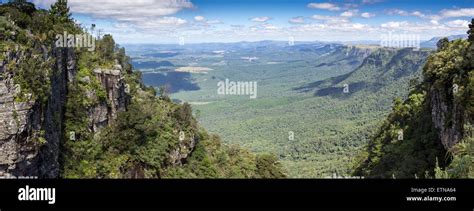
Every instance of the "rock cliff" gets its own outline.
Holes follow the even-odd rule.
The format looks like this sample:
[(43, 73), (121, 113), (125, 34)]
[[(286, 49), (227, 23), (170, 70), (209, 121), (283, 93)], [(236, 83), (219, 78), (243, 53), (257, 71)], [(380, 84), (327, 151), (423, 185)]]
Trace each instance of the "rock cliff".
[[(77, 73), (76, 60), (76, 55), (73, 49), (57, 48), (50, 52), (45, 52), (45, 56), (53, 59), (54, 63), (51, 67), (51, 75), (50, 79), (51, 89), (46, 105), (42, 107), (38, 101), (21, 101), (14, 99), (21, 91), (13, 78), (15, 70), (9, 70), (7, 66), (13, 69), (26, 54), (21, 51), (14, 53), (14, 51), (5, 52), (5, 57), (0, 63), (0, 118), (0, 176), (6, 177), (17, 176), (37, 176), (41, 178), (57, 178), (60, 173), (60, 148), (65, 136), (64, 127), (64, 116), (68, 90), (68, 83), (72, 83)], [(102, 128), (109, 124), (111, 120), (115, 118), (118, 112), (125, 110), (129, 100), (125, 83), (124, 84), (120, 65), (116, 65), (113, 70), (105, 69), (97, 69), (93, 72), (107, 93), (107, 103), (102, 103), (90, 109), (88, 115), (91, 130), (96, 133)], [(94, 93), (90, 93), (87, 97), (93, 97)]]

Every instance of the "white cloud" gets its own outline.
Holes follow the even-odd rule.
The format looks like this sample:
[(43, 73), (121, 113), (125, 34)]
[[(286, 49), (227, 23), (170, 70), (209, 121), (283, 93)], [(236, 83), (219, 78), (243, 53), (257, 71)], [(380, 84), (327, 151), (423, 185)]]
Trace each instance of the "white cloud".
[(262, 27), (264, 27), (264, 29), (269, 30), (275, 30), (280, 29), (278, 27), (270, 24), (266, 24)]
[(390, 15), (394, 15), (407, 16), (415, 16), (421, 18), (425, 18), (426, 16), (425, 14), (419, 11), (408, 12), (408, 11), (397, 9), (391, 9), (386, 12)]
[(222, 24), (223, 22), (219, 20), (210, 20), (205, 23), (209, 24)]
[(363, 0), (362, 3), (363, 4), (373, 4), (382, 2), (385, 0)]
[[(187, 21), (182, 19), (170, 16), (175, 14), (182, 10), (194, 8), (194, 6), (190, 0), (144, 0), (130, 1), (108, 0), (96, 0), (92, 2), (89, 0), (68, 0), (68, 3), (70, 10), (73, 14), (82, 14), (91, 16), (95, 18), (108, 19), (114, 20), (123, 23), (129, 23), (134, 26), (140, 28), (153, 28), (174, 27), (181, 26), (187, 23)], [(32, 2), (46, 8), (57, 0), (32, 0)]]
[(301, 24), (305, 23), (305, 21), (304, 17), (298, 16), (300, 17), (295, 17), (291, 18), (288, 22), (294, 24)]
[(352, 25), (353, 30), (354, 29), (359, 29), (357, 30), (362, 29), (369, 26), (365, 24), (355, 23), (353, 24)]
[(441, 11), (440, 16), (443, 18), (463, 17), (474, 17), (474, 8), (460, 8), (462, 9), (446, 10)]
[(439, 22), (436, 20), (430, 20), (430, 23), (434, 25), (439, 25)]
[[(298, 35), (300, 40), (349, 40), (378, 39), (380, 34), (390, 30), (396, 33), (408, 33), (419, 34), (424, 40), (436, 36), (443, 36), (461, 33), (465, 33), (468, 24), (467, 17), (474, 17), (474, 8), (449, 8), (436, 12), (430, 12), (421, 7), (419, 11), (395, 9), (384, 11), (394, 15), (421, 17), (423, 21), (403, 21), (394, 17), (381, 23), (375, 23), (365, 24), (352, 22), (354, 17), (370, 18), (375, 17), (375, 11), (362, 12), (358, 6), (363, 7), (361, 3), (366, 4), (380, 2), (379, 0), (348, 0), (338, 4), (331, 1), (306, 4), (308, 8), (335, 11), (333, 15), (296, 16), (287, 20), (288, 24), (273, 23), (270, 17), (265, 16), (259, 17), (253, 17), (248, 20), (254, 21), (248, 25), (235, 25), (231, 22), (221, 26), (216, 26), (212, 24), (222, 24), (221, 20), (216, 20), (209, 17), (198, 16), (186, 18), (180, 18), (176, 15), (181, 11), (194, 8), (192, 0), (138, 0), (134, 1), (116, 0), (97, 0), (93, 2), (89, 0), (68, 0), (75, 18), (81, 13), (95, 21), (101, 19), (111, 24), (100, 24), (99, 28), (103, 29), (105, 33), (112, 33), (118, 42), (124, 43), (137, 42), (166, 42), (177, 43), (179, 36), (185, 37), (187, 42), (202, 42), (219, 40), (225, 42), (247, 40), (278, 39), (286, 39), (289, 34)], [(31, 0), (34, 2), (49, 6), (54, 0)], [(90, 25), (89, 18), (79, 19), (85, 23)], [(311, 10), (315, 12), (325, 12), (323, 11)]]
[(397, 29), (401, 27), (407, 26), (408, 24), (408, 22), (404, 21), (400, 22), (394, 21), (390, 21), (392, 22), (389, 22), (381, 24), (381, 27), (384, 28)]
[(149, 28), (153, 29), (158, 28), (170, 27), (181, 26), (187, 23), (187, 21), (186, 20), (174, 17), (161, 17), (163, 18), (159, 18), (152, 20), (150, 20), (142, 23), (137, 27), (144, 28)]
[(370, 18), (375, 16), (376, 15), (371, 13), (365, 12), (361, 14), (361, 17), (366, 18)]
[(386, 12), (390, 15), (395, 15), (397, 14), (403, 16), (407, 16), (410, 14), (407, 11), (398, 9), (391, 9)]
[(424, 14), (419, 11), (415, 11), (411, 13), (412, 16), (416, 16), (422, 18), (426, 17), (425, 16), (425, 14)]
[(317, 15), (313, 15), (311, 18), (315, 20), (323, 21), (327, 23), (348, 23), (349, 21), (346, 17), (336, 16), (329, 16)]
[[(189, 9), (195, 6), (188, 0), (145, 0), (129, 1), (107, 0), (95, 0), (93, 3), (89, 0), (69, 0), (68, 2), (71, 12), (92, 15), (96, 17), (111, 18), (120, 20), (126, 17), (131, 17), (135, 16), (144, 17), (152, 17), (172, 15), (184, 9)], [(31, 0), (35, 3), (46, 7), (56, 1), (54, 0)]]
[(200, 21), (198, 22), (203, 21), (206, 19), (202, 16), (195, 16), (194, 19), (196, 21)]
[(468, 28), (469, 22), (465, 20), (461, 20), (457, 19), (459, 20), (455, 20), (447, 22), (446, 23), (448, 26), (458, 28)]
[(267, 16), (263, 16), (261, 17), (255, 17), (250, 19), (251, 21), (256, 22), (265, 22), (271, 19), (271, 18)]
[(345, 17), (352, 17), (356, 15), (357, 11), (353, 11), (355, 10), (351, 11), (346, 11), (340, 14), (340, 16)]
[(310, 3), (306, 6), (309, 8), (316, 9), (321, 9), (333, 11), (337, 11), (341, 9), (336, 5), (331, 3)]

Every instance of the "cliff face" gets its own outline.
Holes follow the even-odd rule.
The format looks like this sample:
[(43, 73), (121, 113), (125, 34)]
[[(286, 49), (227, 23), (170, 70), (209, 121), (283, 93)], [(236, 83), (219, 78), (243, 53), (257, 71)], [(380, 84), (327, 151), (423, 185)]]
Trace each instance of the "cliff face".
[[(51, 68), (52, 73), (50, 78), (51, 90), (46, 104), (43, 108), (39, 102), (32, 101), (20, 102), (14, 98), (20, 91), (13, 78), (14, 70), (7, 70), (7, 64), (17, 64), (25, 55), (20, 51), (19, 53), (7, 52), (4, 60), (0, 62), (0, 72), (3, 76), (0, 81), (0, 176), (8, 177), (15, 176), (37, 176), (41, 178), (58, 178), (60, 171), (60, 148), (65, 136), (64, 131), (64, 117), (69, 83), (73, 82), (77, 72), (77, 57), (73, 49), (57, 48), (51, 53), (45, 52), (45, 57), (49, 57), (55, 60)], [(129, 100), (121, 72), (121, 68), (118, 64), (114, 70), (106, 70), (96, 69), (95, 75), (107, 93), (107, 103), (102, 103), (90, 109), (88, 115), (91, 131), (96, 132), (108, 125), (116, 116), (118, 112), (125, 110)]]
[(178, 147), (170, 152), (168, 158), (170, 165), (175, 166), (180, 166), (186, 163), (188, 158), (195, 147), (199, 140), (193, 136), (189, 138), (180, 140), (178, 143)]
[(39, 159), (39, 149), (38, 144), (33, 141), (35, 135), (33, 131), (39, 126), (40, 118), (40, 114), (34, 111), (36, 107), (34, 102), (29, 101), (25, 102), (16, 102), (15, 97), (20, 91), (13, 81), (11, 74), (7, 74), (7, 65), (9, 62), (16, 63), (21, 55), (10, 52), (5, 53), (5, 59), (0, 62), (0, 139), (0, 176), (7, 177), (17, 175), (29, 176), (38, 174), (37, 164)]
[[(439, 48), (429, 56), (423, 68), (423, 80), (421, 84), (415, 85), (411, 89), (409, 97), (404, 101), (396, 100), (392, 110), (373, 138), (369, 141), (366, 152), (367, 156), (356, 169), (354, 174), (380, 178), (411, 178), (423, 175), (429, 178), (471, 178), (474, 165), (472, 158), (472, 143), (473, 107), (472, 107), (474, 88), (471, 59), (472, 51), (472, 41), (461, 40), (449, 41), (445, 39), (438, 43)], [(401, 139), (396, 136), (401, 131), (403, 135)]]
[(73, 49), (53, 49), (52, 55), (55, 59), (55, 62), (52, 67), (52, 73), (50, 78), (51, 86), (51, 91), (44, 111), (33, 110), (32, 113), (44, 113), (44, 118), (40, 125), (41, 130), (45, 130), (45, 137), (46, 143), (41, 146), (37, 165), (39, 169), (38, 176), (48, 178), (55, 178), (59, 176), (59, 152), (61, 141), (64, 136), (63, 132), (64, 118), (64, 106), (67, 99), (67, 85), (74, 77), (76, 73), (76, 56)]
[(441, 142), (446, 150), (449, 150), (463, 138), (463, 133), (464, 117), (463, 119), (464, 109), (462, 104), (456, 103), (454, 99), (450, 93), (453, 90), (442, 90), (432, 87), (430, 90), (430, 96), (431, 114), (432, 120), (434, 127), (438, 130), (438, 134)]
[[(113, 69), (102, 69), (98, 68), (93, 71), (96, 77), (101, 84), (101, 85), (105, 90), (107, 94), (107, 100), (109, 104), (105, 103), (101, 103), (98, 105), (93, 107), (88, 113), (90, 121), (90, 125), (93, 132), (98, 132), (102, 128), (108, 125), (111, 120), (115, 119), (118, 112), (125, 111), (126, 107), (130, 102), (130, 98), (127, 93), (130, 89), (127, 84), (125, 84), (122, 72), (122, 67), (119, 65), (115, 65)], [(94, 93), (88, 93), (87, 95), (91, 98)]]

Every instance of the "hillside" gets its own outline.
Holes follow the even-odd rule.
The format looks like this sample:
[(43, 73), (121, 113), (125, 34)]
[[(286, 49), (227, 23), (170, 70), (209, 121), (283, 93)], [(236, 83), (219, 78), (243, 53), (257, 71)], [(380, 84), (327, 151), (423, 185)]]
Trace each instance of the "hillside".
[(111, 35), (94, 37), (95, 49), (86, 48), (58, 46), (58, 35), (66, 34), (92, 36), (92, 32), (75, 23), (71, 17), (66, 1), (58, 1), (48, 10), (39, 10), (31, 3), (19, 0), (0, 5), (0, 105), (0, 168), (0, 176), (36, 176), (42, 178), (260, 178), (280, 178), (285, 176), (276, 157), (270, 154), (254, 154), (242, 148), (222, 144), (218, 136), (208, 134), (196, 121), (189, 104), (174, 104), (163, 91), (158, 96), (154, 89), (143, 85), (140, 72), (134, 71), (129, 58), (125, 53), (125, 49), (116, 44)]
[(362, 155), (354, 174), (368, 177), (387, 178), (473, 178), (474, 159), (473, 134), (472, 127), (474, 118), (473, 114), (474, 68), (474, 18), (470, 26), (468, 40), (460, 40), (450, 41), (446, 38), (437, 42), (438, 50), (429, 57), (423, 69), (423, 81), (411, 89), (409, 97), (404, 101), (400, 99), (396, 99), (392, 111), (377, 132), (369, 142), (366, 150)]
[[(213, 68), (207, 74), (174, 72), (172, 69), (165, 73), (143, 71), (144, 82), (155, 87), (167, 86), (171, 92), (171, 98), (184, 102), (189, 102), (198, 113), (198, 120), (211, 131), (220, 135), (226, 143), (242, 145), (256, 152), (272, 151), (280, 158), (290, 177), (304, 178), (329, 177), (335, 173), (347, 176), (351, 173), (353, 159), (367, 142), (372, 130), (390, 110), (393, 98), (397, 97), (406, 98), (411, 80), (413, 84), (421, 74), (423, 65), (431, 50), (422, 50), (381, 48), (372, 46), (351, 46), (327, 43), (300, 43), (290, 46), (286, 43), (258, 42), (245, 44), (240, 43), (220, 45), (196, 44), (181, 46), (175, 45), (133, 46), (134, 62), (149, 61), (156, 63), (167, 61), (173, 63), (176, 67), (195, 66)], [(216, 96), (216, 83), (227, 78), (240, 81), (258, 81), (258, 98), (253, 100), (241, 96)], [(169, 52), (173, 51), (176, 55), (165, 58), (144, 56), (159, 52)], [(350, 89), (349, 93), (343, 93), (343, 84), (348, 84)], [(250, 57), (259, 58), (249, 62), (241, 57)], [(290, 134), (294, 134), (294, 138), (290, 140)], [(188, 64), (191, 59), (194, 64)]]

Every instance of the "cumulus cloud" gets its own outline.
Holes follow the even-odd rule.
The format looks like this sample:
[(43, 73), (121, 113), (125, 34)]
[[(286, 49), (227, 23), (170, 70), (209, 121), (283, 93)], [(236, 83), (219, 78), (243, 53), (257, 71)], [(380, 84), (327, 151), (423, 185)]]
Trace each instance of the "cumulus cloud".
[(409, 16), (414, 16), (422, 18), (428, 17), (425, 14), (419, 11), (413, 11), (411, 12), (403, 10), (397, 9), (391, 9), (387, 11), (387, 14), (392, 15)]
[(387, 10), (387, 14), (392, 15), (409, 16), (413, 16), (425, 19), (429, 19), (431, 23), (435, 24), (436, 23), (441, 20), (446, 19), (452, 18), (467, 17), (474, 17), (474, 8), (461, 8), (457, 9), (445, 9), (436, 14), (425, 14), (419, 11), (413, 11), (411, 12), (403, 10), (397, 9), (393, 9)]
[(463, 17), (474, 17), (474, 8), (460, 8), (462, 9), (457, 9), (445, 10), (441, 11), (440, 15), (442, 18), (446, 18)]
[(140, 25), (141, 28), (148, 28), (152, 29), (167, 28), (177, 26), (181, 26), (187, 23), (187, 21), (183, 19), (174, 17), (162, 17), (156, 19), (143, 22)]
[(269, 30), (276, 30), (280, 28), (276, 26), (271, 24), (264, 24), (263, 27), (264, 29)]
[(385, 0), (362, 0), (362, 4), (373, 4), (382, 2)]
[(200, 21), (198, 22), (203, 21), (206, 19), (202, 16), (195, 16), (194, 19), (196, 21)]
[(304, 17), (300, 16), (296, 17), (294, 17), (289, 20), (288, 22), (292, 24), (301, 24), (305, 23), (305, 21)]
[(419, 11), (415, 11), (411, 13), (411, 15), (416, 16), (422, 18), (426, 17), (425, 16), (425, 14), (424, 14)]
[(408, 16), (409, 13), (407, 11), (398, 9), (391, 9), (387, 11), (387, 14), (391, 15), (395, 15)]
[(376, 15), (371, 13), (365, 12), (361, 14), (361, 17), (366, 18), (370, 18), (375, 16)]
[(318, 15), (315, 15), (311, 16), (312, 19), (320, 21), (323, 21), (327, 23), (348, 23), (349, 21), (346, 17), (338, 16), (330, 16)]
[(263, 16), (261, 17), (255, 17), (250, 19), (251, 21), (256, 22), (266, 22), (272, 18), (267, 16)]
[(328, 3), (310, 3), (306, 6), (309, 8), (316, 9), (322, 9), (332, 11), (336, 11), (340, 10), (340, 6), (339, 8), (336, 4)]
[[(407, 32), (419, 34), (425, 38), (461, 33), (465, 33), (468, 24), (467, 17), (474, 17), (474, 8), (448, 8), (444, 10), (430, 12), (421, 8), (417, 10), (405, 10), (397, 9), (385, 10), (385, 13), (397, 16), (410, 16), (422, 18), (424, 21), (405, 21), (394, 16), (387, 20), (382, 18), (383, 14), (377, 13), (377, 17), (381, 17), (382, 23), (374, 22), (368, 24), (351, 22), (358, 20), (353, 17), (371, 18), (376, 16), (372, 10), (362, 11), (363, 4), (370, 4), (381, 2), (380, 0), (350, 0), (337, 2), (333, 1), (311, 3), (302, 6), (309, 8), (335, 12), (331, 15), (318, 14), (311, 16), (297, 16), (303, 14), (298, 14), (286, 21), (291, 25), (283, 25), (269, 21), (273, 18), (266, 16), (252, 17), (247, 20), (254, 22), (248, 25), (235, 25), (231, 22), (223, 26), (213, 26), (224, 22), (199, 15), (186, 18), (179, 16), (179, 12), (197, 7), (189, 0), (138, 0), (134, 1), (114, 0), (69, 0), (69, 5), (75, 17), (79, 14), (91, 17), (94, 22), (95, 18), (111, 21), (109, 25), (99, 26), (104, 32), (111, 33), (120, 41), (133, 42), (164, 40), (178, 42), (178, 36), (184, 36), (188, 40), (194, 39), (196, 42), (233, 39), (235, 41), (279, 38), (286, 37), (290, 34), (297, 34), (303, 39), (313, 40), (318, 39), (322, 40), (326, 39), (335, 40), (378, 39), (380, 34), (390, 30), (397, 34)], [(33, 2), (45, 8), (57, 0), (32, 0)], [(81, 19), (86, 24), (90, 24), (87, 19)], [(312, 10), (316, 12), (326, 12), (324, 11)]]
[(340, 16), (345, 17), (352, 17), (356, 15), (357, 14), (357, 10), (349, 10), (351, 11), (346, 11), (340, 14)]
[[(190, 0), (146, 0), (128, 1), (106, 0), (96, 0), (92, 2), (88, 0), (69, 0), (68, 3), (70, 10), (73, 14), (82, 14), (89, 15), (96, 18), (112, 19), (121, 22), (126, 22), (131, 23), (138, 27), (148, 28), (152, 26), (157, 27), (163, 27), (172, 25), (176, 26), (180, 26), (186, 23), (186, 21), (182, 19), (174, 17), (167, 17), (177, 13), (182, 10), (194, 8), (194, 6)], [(43, 7), (48, 7), (57, 0), (32, 0), (32, 2)]]
[(386, 23), (381, 24), (382, 29), (383, 28), (396, 29), (407, 26), (408, 24), (408, 22), (404, 21), (399, 22), (395, 21), (391, 21)]
[[(88, 14), (97, 17), (111, 18), (119, 20), (125, 17), (136, 16), (155, 17), (172, 15), (184, 9), (189, 9), (195, 6), (188, 0), (148, 0), (128, 1), (106, 0), (96, 0), (92, 2), (88, 0), (69, 0), (68, 5), (70, 6), (71, 12), (75, 13)], [(31, 0), (36, 4), (44, 6), (48, 6), (55, 2), (55, 0)]]
[(455, 20), (447, 22), (446, 23), (448, 26), (458, 28), (468, 28), (469, 22), (467, 20), (463, 20), (457, 19), (459, 20)]
[(223, 22), (219, 20), (210, 20), (205, 22), (208, 24), (222, 24)]

